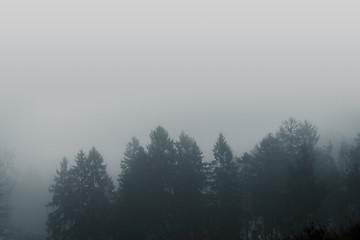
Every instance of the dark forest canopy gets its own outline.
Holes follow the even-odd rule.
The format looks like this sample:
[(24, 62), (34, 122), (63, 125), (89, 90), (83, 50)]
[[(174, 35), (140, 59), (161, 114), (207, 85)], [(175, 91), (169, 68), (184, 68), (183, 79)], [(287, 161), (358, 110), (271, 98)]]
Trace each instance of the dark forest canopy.
[(144, 148), (135, 137), (129, 142), (120, 165), (118, 178), (115, 182), (109, 177), (104, 160), (99, 152), (93, 147), (86, 155), (81, 149), (77, 155), (73, 166), (68, 166), (68, 160), (64, 158), (50, 188), (53, 197), (47, 205), (51, 211), (47, 219), (48, 239), (223, 239), (281, 239), (291, 233), (298, 232), (311, 223), (336, 227), (345, 225), (360, 218), (360, 133), (352, 146), (343, 146), (338, 157), (333, 151), (332, 145), (321, 147), (317, 145), (319, 138), (316, 126), (307, 121), (301, 121), (291, 118), (282, 123), (278, 130), (265, 136), (251, 151), (239, 156), (234, 155), (224, 135), (220, 133), (213, 147), (213, 159), (205, 159), (195, 140), (183, 132), (177, 140), (172, 139), (161, 125), (150, 133), (150, 143)]

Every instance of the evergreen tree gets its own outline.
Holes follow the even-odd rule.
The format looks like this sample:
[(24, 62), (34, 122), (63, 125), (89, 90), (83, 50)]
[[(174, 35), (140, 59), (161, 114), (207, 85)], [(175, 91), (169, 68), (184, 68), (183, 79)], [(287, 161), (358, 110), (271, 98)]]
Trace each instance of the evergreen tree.
[(241, 157), (242, 158), (237, 158), (237, 163), (239, 170), (239, 177), (238, 177), (240, 189), (239, 196), (239, 202), (241, 206), (241, 220), (243, 228), (243, 239), (248, 240), (252, 233), (251, 225), (255, 225), (255, 218), (254, 199), (255, 201), (253, 189), (256, 182), (256, 162), (254, 157), (250, 154), (245, 152)]
[[(308, 147), (303, 145), (301, 150), (296, 157), (296, 165), (290, 168), (292, 176), (288, 184), (286, 191), (286, 196), (287, 204), (284, 206), (287, 211), (287, 215), (288, 223), (292, 223), (288, 227), (289, 230), (295, 231), (299, 231), (307, 225), (311, 223), (315, 223), (319, 224), (323, 223), (325, 219), (321, 220), (319, 213), (320, 208), (326, 194), (326, 187), (315, 174), (314, 169), (314, 163), (316, 159), (315, 153)], [(292, 224), (296, 222), (296, 225)]]
[(47, 205), (54, 209), (49, 215), (47, 223), (48, 231), (50, 239), (76, 239), (80, 240), (101, 239), (109, 239), (108, 235), (109, 231), (108, 227), (109, 223), (110, 203), (112, 197), (113, 187), (112, 181), (106, 172), (106, 166), (103, 162), (102, 156), (97, 152), (95, 148), (92, 148), (87, 157), (81, 149), (75, 158), (75, 166), (68, 170), (66, 158), (62, 161), (60, 170), (55, 177), (55, 184), (51, 186), (50, 190), (53, 194), (53, 200)]
[(77, 239), (77, 240), (90, 238), (87, 232), (87, 228), (85, 212), (87, 204), (89, 197), (89, 191), (87, 191), (89, 186), (88, 169), (86, 156), (83, 150), (80, 150), (77, 154), (75, 158), (75, 165), (70, 170), (72, 181), (72, 187), (74, 191), (72, 195), (73, 199), (74, 209), (73, 208), (74, 216), (74, 222), (73, 226), (71, 230), (73, 239)]
[(174, 142), (163, 127), (158, 127), (150, 133), (150, 144), (144, 149), (135, 137), (127, 145), (121, 165), (122, 171), (118, 178), (119, 186), (115, 204), (113, 204), (113, 184), (106, 172), (106, 166), (100, 153), (94, 148), (90, 150), (88, 156), (81, 150), (75, 158), (75, 165), (69, 170), (67, 160), (63, 159), (50, 188), (53, 197), (48, 206), (52, 208), (47, 221), (49, 239), (173, 239), (281, 239), (290, 232), (301, 230), (308, 222), (323, 223), (340, 223), (347, 213), (355, 219), (360, 217), (360, 179), (360, 134), (351, 148), (344, 148), (341, 152), (342, 172), (337, 169), (330, 148), (317, 148), (319, 136), (314, 125), (306, 121), (301, 122), (292, 118), (282, 123), (277, 132), (262, 139), (251, 154), (245, 153), (239, 158), (234, 158), (232, 151), (224, 136), (220, 134), (213, 148), (213, 162), (203, 163), (202, 153), (194, 139), (182, 132), (178, 141)]
[(101, 154), (93, 147), (89, 152), (87, 159), (88, 166), (89, 171), (88, 175), (89, 185), (88, 192), (89, 190), (88, 197), (89, 197), (86, 211), (87, 213), (88, 226), (90, 230), (91, 234), (90, 235), (91, 239), (108, 239), (109, 229), (109, 223), (112, 204), (114, 200), (114, 187), (113, 183), (111, 179), (107, 173), (103, 158)]
[(121, 165), (122, 171), (119, 177), (118, 205), (117, 224), (118, 226), (116, 232), (117, 238), (132, 239), (145, 239), (149, 233), (148, 222), (150, 220), (151, 206), (149, 206), (148, 199), (150, 194), (148, 185), (150, 178), (149, 172), (150, 168), (147, 159), (147, 155), (144, 149), (136, 138), (133, 138), (127, 145)]
[(286, 210), (283, 208), (286, 203), (285, 196), (285, 192), (287, 184), (291, 176), (290, 175), (288, 163), (288, 156), (281, 143), (273, 134), (268, 134), (256, 147), (254, 151), (255, 171), (256, 177), (253, 189), (254, 199), (254, 212), (257, 219), (261, 220), (261, 224), (257, 228), (258, 234), (263, 235), (268, 239), (279, 239), (279, 232), (282, 230), (285, 223)]
[(10, 208), (8, 203), (12, 188), (11, 178), (12, 166), (11, 157), (12, 159), (12, 154), (0, 148), (0, 238), (8, 238), (8, 234), (6, 233), (6, 229), (8, 229), (8, 222), (10, 214)]
[(345, 185), (346, 194), (348, 202), (348, 216), (353, 220), (358, 221), (360, 218), (360, 132), (355, 140), (355, 144), (348, 149), (345, 146), (340, 153), (340, 159), (342, 163), (342, 168), (344, 187)]
[(93, 147), (89, 152), (87, 158), (82, 150), (79, 152), (76, 158), (76, 165), (71, 169), (74, 179), (76, 195), (77, 213), (75, 227), (76, 239), (107, 239), (107, 227), (109, 223), (109, 210), (113, 189), (114, 188), (111, 180), (106, 171), (106, 166), (103, 162), (103, 159), (99, 152)]
[[(297, 225), (287, 226), (288, 230), (299, 230), (307, 224), (320, 221), (319, 210), (326, 194), (326, 186), (317, 175), (314, 169), (315, 164), (319, 155), (320, 150), (315, 147), (319, 139), (316, 126), (307, 121), (300, 122), (292, 118), (289, 121), (284, 121), (284, 122), (279, 131), (278, 136), (290, 156), (289, 166), (291, 175), (291, 178), (286, 189), (286, 199), (287, 199), (285, 207), (287, 210), (288, 223), (297, 222)], [(288, 129), (289, 131), (287, 135), (283, 129)]]
[(326, 183), (326, 187), (327, 193), (325, 197), (319, 212), (321, 219), (327, 219), (328, 224), (335, 226), (339, 226), (347, 224), (347, 218), (346, 214), (347, 204), (347, 197), (344, 191), (344, 187), (342, 179), (341, 171), (334, 157), (332, 143), (324, 147), (318, 151), (317, 156), (317, 161), (315, 162), (314, 169), (315, 175), (318, 176), (323, 183)]
[(173, 140), (169, 136), (167, 132), (164, 128), (159, 126), (155, 130), (151, 132), (150, 137), (151, 141), (147, 148), (149, 167), (148, 191), (150, 191), (148, 202), (151, 209), (148, 212), (150, 218), (148, 222), (152, 231), (151, 236), (157, 238), (161, 238), (165, 237), (170, 238), (174, 238), (176, 234), (173, 230), (175, 221), (174, 209), (175, 197), (176, 162), (176, 152)]
[(118, 215), (121, 223), (124, 227), (123, 232), (119, 234), (126, 239), (163, 238), (175, 238), (177, 233), (175, 229), (176, 219), (176, 213), (175, 209), (176, 199), (175, 195), (176, 171), (176, 151), (174, 143), (164, 128), (159, 126), (150, 135), (150, 143), (147, 147), (147, 152), (141, 147), (138, 140), (134, 138), (127, 146), (121, 166), (122, 172), (119, 177), (120, 189), (119, 187)]
[(212, 163), (213, 167), (213, 178), (212, 191), (214, 195), (214, 203), (213, 205), (215, 221), (218, 228), (216, 234), (219, 238), (226, 239), (238, 239), (239, 237), (241, 224), (239, 218), (240, 214), (239, 197), (238, 171), (236, 163), (233, 157), (232, 151), (230, 147), (227, 143), (221, 132), (213, 149), (214, 159)]
[(74, 222), (74, 198), (73, 200), (74, 193), (73, 184), (68, 167), (68, 162), (66, 158), (64, 158), (60, 164), (60, 170), (56, 170), (56, 175), (54, 179), (54, 184), (50, 186), (49, 192), (53, 194), (52, 200), (46, 205), (51, 208), (51, 212), (49, 213), (46, 225), (47, 225), (48, 239), (60, 240), (73, 239), (72, 234), (72, 229)]
[[(319, 137), (315, 126), (306, 121), (300, 122), (291, 117), (289, 120), (283, 122), (275, 136), (270, 134), (262, 140), (255, 153), (255, 158), (258, 163), (256, 194), (257, 198), (256, 204), (263, 221), (263, 230), (265, 235), (269, 238), (273, 238), (278, 239), (281, 235), (290, 231), (296, 231), (310, 221), (320, 220), (318, 212), (322, 202), (326, 194), (326, 187), (320, 180), (314, 170), (315, 163), (318, 156), (318, 149), (315, 147)], [(268, 199), (264, 203), (263, 199)]]
[(204, 184), (205, 178), (202, 160), (203, 158), (202, 154), (195, 140), (191, 138), (182, 131), (178, 141), (175, 143), (176, 149), (176, 165), (177, 169), (176, 173), (175, 192), (175, 213), (177, 218), (175, 226), (178, 234), (177, 238), (184, 239), (196, 239), (200, 238), (203, 231), (204, 215), (205, 211), (204, 204), (205, 204), (202, 192), (204, 189)]

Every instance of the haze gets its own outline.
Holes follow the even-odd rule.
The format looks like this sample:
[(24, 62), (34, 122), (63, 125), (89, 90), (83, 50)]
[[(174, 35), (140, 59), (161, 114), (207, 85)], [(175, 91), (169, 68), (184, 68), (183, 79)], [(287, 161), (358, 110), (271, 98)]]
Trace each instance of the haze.
[[(306, 119), (318, 126), (323, 142), (354, 138), (360, 130), (359, 94), (360, 60), (359, 1), (278, 1), (183, 0), (179, 1), (88, 1), (2, 0), (0, 4), (0, 145), (15, 153), (14, 165), (24, 174), (31, 168), (45, 185), (44, 196), (62, 157), (67, 156), (71, 161), (79, 149), (87, 150), (94, 146), (102, 153), (113, 180), (120, 172), (120, 164), (126, 144), (135, 135), (143, 145), (147, 145), (149, 132), (159, 125), (164, 126), (175, 140), (182, 130), (196, 139), (207, 160), (211, 159), (211, 149), (219, 133), (222, 132), (237, 155), (250, 150), (268, 133), (274, 131), (284, 119), (293, 116), (299, 119)], [(24, 228), (38, 230), (43, 225), (22, 222)], [(44, 206), (46, 199), (37, 205)]]

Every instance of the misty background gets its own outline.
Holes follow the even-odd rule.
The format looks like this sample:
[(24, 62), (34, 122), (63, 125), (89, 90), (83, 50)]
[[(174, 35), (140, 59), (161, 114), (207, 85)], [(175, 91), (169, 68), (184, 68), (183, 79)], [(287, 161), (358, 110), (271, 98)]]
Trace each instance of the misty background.
[(212, 160), (211, 149), (220, 131), (224, 134), (236, 155), (249, 151), (268, 133), (274, 131), (284, 119), (293, 116), (299, 119), (306, 119), (317, 125), (321, 136), (320, 145), (345, 140), (352, 140), (360, 129), (359, 93), (360, 33), (358, 29), (360, 5), (359, 1), (279, 1), (213, 1), (188, 0), (176, 1), (101, 1), (97, 0), (87, 1), (3, 0), (0, 4), (0, 146), (14, 153), (13, 164), (17, 177), (12, 199), (14, 207), (12, 219), (17, 226), (34, 231), (44, 231), (47, 211), (44, 207), (49, 198), (48, 188), (63, 156), (67, 156), (71, 162), (80, 148), (86, 151), (94, 145), (103, 155), (110, 175), (115, 180), (120, 172), (119, 166), (127, 142), (135, 135), (143, 145), (148, 144), (148, 134), (158, 125), (164, 126), (175, 139), (182, 130), (195, 138), (204, 154), (204, 161)]

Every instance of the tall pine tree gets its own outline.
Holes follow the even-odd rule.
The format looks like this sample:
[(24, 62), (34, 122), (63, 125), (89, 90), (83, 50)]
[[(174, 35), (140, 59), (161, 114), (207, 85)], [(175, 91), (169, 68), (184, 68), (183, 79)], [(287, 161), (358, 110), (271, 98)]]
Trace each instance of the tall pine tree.
[(133, 138), (127, 145), (121, 165), (122, 172), (119, 176), (119, 185), (117, 207), (117, 229), (115, 230), (117, 238), (130, 239), (144, 239), (149, 235), (148, 223), (151, 217), (151, 206), (149, 206), (148, 198), (151, 193), (148, 184), (150, 179), (149, 170), (148, 157), (144, 149), (140, 144), (138, 139)]
[(178, 140), (175, 144), (176, 148), (176, 170), (175, 193), (175, 208), (176, 222), (175, 226), (177, 230), (177, 237), (183, 239), (199, 239), (202, 235), (204, 223), (205, 203), (203, 194), (205, 178), (202, 159), (203, 159), (202, 153), (199, 148), (195, 140), (190, 137), (183, 132), (182, 132)]
[(113, 191), (113, 184), (106, 172), (106, 166), (103, 162), (102, 156), (98, 153), (96, 149), (92, 148), (87, 157), (83, 151), (79, 151), (75, 159), (75, 166), (68, 170), (66, 158), (62, 161), (60, 170), (57, 173), (54, 185), (50, 186), (50, 190), (53, 194), (52, 202), (51, 200), (48, 205), (53, 210), (49, 215), (47, 223), (48, 231), (50, 239), (74, 239), (79, 240), (102, 239), (109, 239), (109, 231), (108, 227), (110, 219), (109, 220), (110, 207)]
[(360, 218), (360, 132), (355, 140), (355, 144), (349, 148), (343, 147), (340, 153), (340, 158), (342, 166), (343, 184), (345, 188), (346, 195), (347, 201), (347, 208), (348, 216), (354, 221), (358, 221)]
[(174, 211), (175, 193), (176, 165), (176, 152), (174, 142), (169, 136), (167, 131), (163, 127), (159, 126), (150, 134), (150, 143), (147, 147), (149, 166), (149, 173), (148, 186), (151, 193), (149, 197), (149, 204), (151, 207), (151, 217), (149, 223), (153, 232), (150, 234), (157, 238), (161, 238), (165, 237), (170, 238), (174, 238), (173, 234), (177, 234), (173, 231), (175, 220)]
[(223, 135), (221, 132), (213, 148), (214, 159), (212, 163), (213, 167), (213, 174), (212, 191), (214, 195), (214, 202), (212, 205), (214, 211), (215, 223), (218, 228), (216, 234), (220, 239), (238, 239), (240, 234), (240, 210), (238, 172), (237, 166), (231, 149)]
[(47, 225), (48, 238), (55, 240), (69, 239), (73, 239), (73, 227), (75, 220), (74, 216), (75, 210), (74, 201), (73, 197), (74, 197), (73, 179), (70, 174), (68, 167), (68, 162), (65, 157), (60, 164), (60, 170), (56, 170), (56, 175), (54, 179), (54, 184), (50, 186), (49, 192), (53, 194), (52, 200), (46, 205), (51, 208), (51, 212), (49, 213), (46, 225)]

